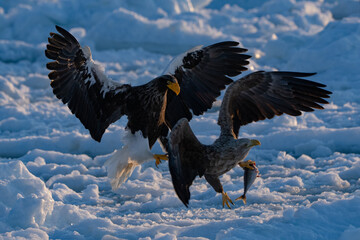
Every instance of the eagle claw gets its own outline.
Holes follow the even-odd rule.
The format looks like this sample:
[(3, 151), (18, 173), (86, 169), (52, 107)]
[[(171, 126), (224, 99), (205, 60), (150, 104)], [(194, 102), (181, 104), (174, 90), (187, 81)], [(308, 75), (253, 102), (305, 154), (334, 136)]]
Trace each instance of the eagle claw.
[(256, 165), (255, 161), (249, 160), (245, 162), (240, 162), (240, 168), (241, 166), (244, 170), (244, 168), (248, 168), (252, 170), (256, 169), (254, 167), (254, 165)]
[(158, 166), (161, 162), (161, 160), (168, 160), (168, 158), (167, 154), (154, 154), (153, 156), (155, 160), (155, 164), (157, 168)]
[(229, 204), (229, 201), (233, 206), (234, 204), (227, 194), (226, 192), (222, 192), (222, 204), (224, 209), (225, 205), (225, 203), (230, 210), (231, 208)]

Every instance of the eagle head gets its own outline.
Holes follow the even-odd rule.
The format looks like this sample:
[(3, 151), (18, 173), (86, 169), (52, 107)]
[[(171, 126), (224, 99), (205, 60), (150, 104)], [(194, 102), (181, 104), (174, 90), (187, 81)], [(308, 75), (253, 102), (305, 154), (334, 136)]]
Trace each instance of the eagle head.
[(177, 96), (180, 92), (180, 87), (177, 80), (174, 76), (170, 75), (163, 75), (157, 78), (157, 79), (160, 89), (161, 90), (165, 91), (168, 89), (169, 89), (175, 93)]

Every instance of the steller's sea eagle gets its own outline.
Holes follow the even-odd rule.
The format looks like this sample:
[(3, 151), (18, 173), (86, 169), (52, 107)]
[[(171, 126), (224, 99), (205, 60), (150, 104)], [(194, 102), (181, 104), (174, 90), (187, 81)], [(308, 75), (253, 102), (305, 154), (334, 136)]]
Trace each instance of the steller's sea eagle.
[(233, 82), (229, 77), (235, 77), (247, 68), (249, 55), (242, 54), (246, 49), (238, 47), (239, 43), (233, 41), (221, 42), (205, 47), (196, 47), (180, 55), (174, 59), (162, 75), (143, 85), (135, 86), (114, 82), (106, 76), (103, 69), (93, 61), (89, 46), (82, 47), (74, 36), (61, 27), (56, 26), (58, 33), (50, 33), (49, 42), (44, 54), (53, 61), (46, 64), (47, 68), (52, 71), (48, 75), (51, 81), (51, 86), (56, 97), (62, 100), (89, 131), (92, 138), (99, 142), (108, 126), (126, 114), (128, 118), (126, 129), (128, 130), (124, 140), (125, 144), (123, 148), (117, 152), (107, 161), (108, 169), (108, 174), (112, 179), (113, 188), (118, 187), (131, 173), (134, 167), (154, 157), (157, 164), (163, 159), (167, 159), (166, 155), (152, 154), (150, 149), (158, 138), (166, 137), (168, 132), (180, 118), (186, 117), (190, 121), (192, 114), (200, 115), (212, 107), (213, 103), (225, 86)]
[(253, 160), (244, 161), (251, 148), (260, 144), (259, 140), (243, 138), (238, 139), (239, 127), (249, 123), (272, 118), (276, 115), (288, 114), (294, 116), (301, 115), (301, 111), (308, 112), (324, 108), (320, 105), (329, 103), (323, 98), (329, 98), (330, 92), (324, 89), (325, 85), (300, 78), (314, 75), (310, 73), (288, 72), (266, 72), (260, 71), (248, 75), (230, 84), (225, 92), (220, 109), (218, 120), (221, 130), (220, 137), (211, 145), (205, 145), (199, 142), (190, 127), (187, 118), (180, 119), (173, 128), (169, 136), (169, 144), (168, 148), (169, 158), (169, 167), (174, 188), (179, 198), (187, 207), (189, 203), (190, 195), (189, 188), (196, 176), (203, 176), (215, 191), (222, 194), (222, 205), (230, 207), (231, 200), (224, 191), (219, 177), (238, 165), (252, 169)]

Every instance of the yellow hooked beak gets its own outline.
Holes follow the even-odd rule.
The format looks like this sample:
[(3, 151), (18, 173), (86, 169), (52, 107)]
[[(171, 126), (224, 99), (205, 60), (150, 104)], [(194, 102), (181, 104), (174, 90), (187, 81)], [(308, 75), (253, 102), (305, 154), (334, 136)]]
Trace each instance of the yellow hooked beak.
[(250, 145), (251, 147), (259, 145), (261, 145), (260, 141), (256, 140), (257, 139), (253, 139), (251, 140), (250, 141)]
[(180, 93), (180, 87), (178, 83), (176, 82), (171, 82), (169, 81), (167, 85), (167, 87), (171, 90), (177, 95)]

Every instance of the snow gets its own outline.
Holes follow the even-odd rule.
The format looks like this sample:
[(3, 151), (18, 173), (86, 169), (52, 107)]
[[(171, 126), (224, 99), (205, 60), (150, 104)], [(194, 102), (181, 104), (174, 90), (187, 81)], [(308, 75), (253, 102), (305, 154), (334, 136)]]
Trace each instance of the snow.
[[(0, 239), (336, 239), (347, 240), (360, 239), (360, 74), (359, 70), (360, 34), (360, 2), (356, 0), (248, 0), (240, 1), (204, 0), (94, 1), (13, 0), (0, 2)], [(304, 114), (297, 118), (285, 116), (250, 124), (240, 129), (240, 136), (260, 140), (262, 144), (251, 150), (248, 159), (255, 160), (262, 176), (256, 180), (247, 194), (247, 206), (238, 200), (232, 209), (222, 209), (221, 199), (203, 178), (194, 180), (189, 208), (185, 208), (174, 192), (167, 164), (163, 163), (156, 168), (153, 160), (135, 167), (131, 177), (113, 192), (104, 163), (124, 144), (120, 140), (125, 134), (126, 116), (109, 127), (100, 144), (93, 140), (80, 122), (53, 94), (47, 76), (45, 49), (49, 32), (55, 31), (55, 24), (64, 27), (76, 36), (81, 44), (90, 46), (94, 61), (105, 69), (107, 75), (116, 82), (137, 85), (146, 82), (162, 73), (174, 57), (195, 46), (212, 44), (224, 40), (237, 40), (253, 57), (246, 74), (259, 70), (272, 70), (316, 72), (310, 79), (324, 83), (333, 94), (324, 110)], [(191, 121), (190, 125), (201, 142), (211, 144), (219, 135), (220, 129), (216, 123), (222, 95), (211, 110)], [(220, 178), (230, 198), (234, 199), (243, 194), (243, 169), (235, 168)], [(162, 153), (158, 143), (151, 152)]]

